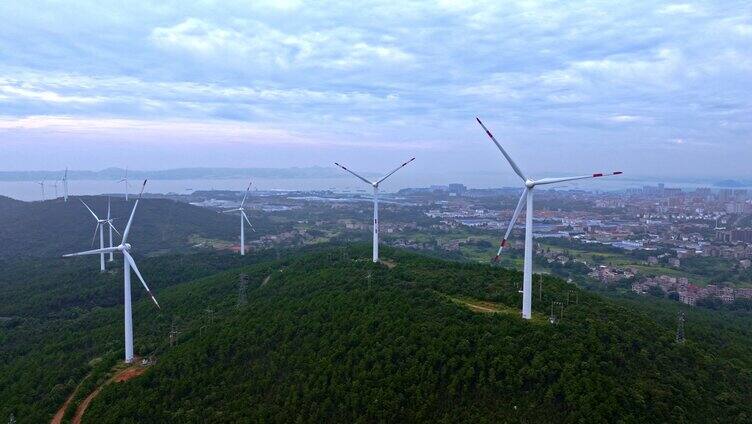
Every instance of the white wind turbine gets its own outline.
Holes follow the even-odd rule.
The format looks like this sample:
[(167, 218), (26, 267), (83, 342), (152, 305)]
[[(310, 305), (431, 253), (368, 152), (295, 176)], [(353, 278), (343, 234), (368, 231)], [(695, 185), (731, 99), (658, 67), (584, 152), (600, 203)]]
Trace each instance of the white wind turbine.
[(41, 193), (42, 199), (44, 202), (45, 198), (45, 190), (44, 188), (45, 180), (43, 177), (43, 180), (39, 182), (36, 183), (39, 184), (41, 188)]
[(68, 199), (68, 180), (67, 176), (68, 172), (68, 168), (66, 167), (63, 178), (62, 179), (64, 199), (66, 203)]
[(512, 216), (509, 226), (501, 243), (494, 261), (498, 261), (499, 256), (503, 249), (526, 200), (525, 243), (524, 252), (523, 296), (522, 317), (526, 319), (531, 319), (532, 285), (532, 260), (533, 238), (533, 194), (535, 186), (558, 183), (568, 181), (601, 177), (611, 175), (618, 175), (623, 173), (619, 171), (608, 174), (598, 173), (587, 175), (569, 177), (533, 179), (525, 176), (520, 169), (481, 121), (477, 116), (476, 119), (507, 160), (515, 172), (524, 181), (524, 188), (515, 210)]
[[(112, 248), (113, 246), (113, 230), (120, 235), (116, 228), (113, 226), (112, 222), (115, 218), (111, 218), (111, 201), (110, 197), (108, 197), (107, 220), (108, 224), (109, 236), (109, 247)], [(110, 251), (109, 256), (109, 262), (114, 262), (114, 253)]]
[[(125, 348), (125, 362), (129, 363), (133, 361), (133, 337), (132, 316), (131, 293), (131, 268), (134, 272), (157, 307), (161, 309), (155, 297), (147, 285), (130, 253), (131, 246), (127, 240), (132, 223), (141, 195), (141, 193), (135, 203), (123, 234), (121, 244), (118, 246), (87, 251), (63, 255), (63, 257), (69, 257), (87, 255), (92, 255), (117, 252), (122, 253), (124, 258), (124, 318)], [(144, 181), (141, 191), (142, 194), (147, 181)]]
[[(97, 222), (92, 240), (92, 246), (96, 238), (97, 232), (99, 232), (100, 244), (100, 250), (105, 248), (104, 243), (104, 226), (108, 224), (109, 230), (109, 234), (110, 248), (112, 248), (112, 231), (114, 230), (119, 233), (112, 223), (113, 220), (110, 215), (110, 202), (108, 198), (108, 204), (107, 219), (100, 219), (86, 203), (80, 198), (81, 202), (92, 215)], [(100, 253), (100, 271), (105, 272), (105, 252)], [(113, 261), (113, 255), (110, 251), (110, 261)]]
[(373, 188), (373, 203), (374, 207), (373, 212), (373, 262), (376, 263), (379, 261), (379, 247), (378, 242), (379, 240), (378, 235), (379, 231), (378, 212), (378, 192), (379, 184), (396, 172), (414, 160), (415, 158), (413, 157), (377, 181), (372, 182), (368, 180), (342, 165), (335, 162), (335, 165), (350, 173), (367, 184), (371, 185)]
[(126, 166), (125, 171), (125, 177), (118, 181), (119, 183), (122, 182), (124, 183), (125, 193), (125, 200), (128, 201), (129, 197), (128, 189), (129, 185), (128, 180), (128, 169)]
[(245, 223), (244, 220), (247, 222), (251, 230), (255, 232), (253, 226), (248, 218), (246, 213), (246, 209), (244, 205), (248, 195), (251, 185), (250, 181), (239, 208), (222, 211), (222, 213), (240, 212), (240, 254), (243, 255), (245, 254), (245, 242), (244, 233), (245, 235), (244, 227)]

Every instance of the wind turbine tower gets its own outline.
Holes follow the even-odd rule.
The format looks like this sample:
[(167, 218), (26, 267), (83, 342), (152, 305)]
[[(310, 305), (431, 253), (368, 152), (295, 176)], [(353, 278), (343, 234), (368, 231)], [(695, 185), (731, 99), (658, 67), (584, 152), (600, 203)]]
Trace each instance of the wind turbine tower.
[(246, 213), (245, 203), (251, 186), (251, 181), (247, 188), (239, 208), (222, 211), (222, 213), (240, 212), (240, 252), (241, 256), (245, 255), (245, 236), (244, 228), (245, 222), (247, 222), (251, 230), (255, 232), (255, 230), (248, 217)]
[[(94, 234), (92, 240), (92, 246), (99, 231), (100, 246), (100, 250), (104, 249), (104, 226), (108, 224), (110, 239), (110, 248), (112, 248), (112, 229), (119, 233), (112, 223), (113, 220), (110, 216), (110, 211), (109, 198), (108, 201), (108, 210), (107, 219), (100, 219), (86, 203), (80, 198), (81, 202), (96, 220), (96, 225)], [(105, 272), (105, 252), (100, 253), (100, 271)], [(111, 252), (110, 254), (110, 261), (113, 260)]]
[[(111, 218), (111, 200), (108, 196), (107, 220), (109, 233), (109, 247), (112, 248), (113, 246), (113, 229), (116, 229), (112, 224), (113, 218)], [(110, 251), (109, 256), (109, 262), (114, 262), (114, 253)]]
[(63, 178), (62, 179), (64, 199), (66, 203), (68, 199), (68, 178), (67, 176), (68, 172), (68, 168), (66, 167)]
[(44, 190), (45, 179), (44, 179), (41, 181), (36, 183), (40, 185), (41, 189), (41, 198), (43, 202), (45, 199), (45, 188)]
[(399, 166), (377, 181), (370, 181), (335, 161), (335, 165), (350, 173), (367, 184), (372, 186), (373, 190), (373, 260), (374, 263), (379, 262), (379, 232), (378, 209), (378, 192), (380, 183), (385, 180), (400, 169), (404, 167), (414, 160), (416, 159), (413, 157)]
[(128, 186), (129, 188), (128, 177), (128, 169), (126, 166), (125, 171), (125, 177), (120, 180), (117, 182), (122, 182), (124, 183), (125, 193), (125, 200), (128, 201), (129, 197)]
[(534, 188), (538, 186), (577, 180), (595, 178), (611, 175), (618, 175), (623, 173), (619, 171), (608, 174), (598, 173), (587, 175), (568, 177), (544, 178), (536, 180), (525, 176), (525, 175), (479, 118), (475, 118), (497, 147), (510, 165), (515, 173), (522, 179), (524, 186), (509, 226), (499, 248), (494, 260), (498, 260), (524, 204), (526, 203), (524, 260), (522, 318), (531, 319), (532, 285), (533, 217), (533, 198)]
[(124, 231), (120, 245), (113, 247), (103, 248), (70, 254), (63, 255), (63, 257), (69, 257), (87, 255), (101, 255), (112, 252), (120, 252), (124, 258), (124, 328), (125, 350), (125, 363), (131, 363), (134, 357), (133, 348), (132, 302), (131, 299), (131, 269), (133, 270), (152, 300), (159, 309), (160, 307), (155, 297), (149, 288), (137, 267), (136, 263), (130, 254), (131, 245), (127, 241), (137, 207), (146, 184), (146, 179), (142, 185), (141, 192), (135, 203)]

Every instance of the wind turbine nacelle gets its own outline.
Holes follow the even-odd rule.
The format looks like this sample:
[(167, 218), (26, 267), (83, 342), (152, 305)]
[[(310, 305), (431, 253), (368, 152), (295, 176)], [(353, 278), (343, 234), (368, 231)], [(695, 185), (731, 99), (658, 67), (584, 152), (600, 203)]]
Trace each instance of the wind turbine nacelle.
[(532, 189), (535, 185), (535, 181), (530, 179), (528, 179), (525, 181), (525, 185), (528, 189)]
[(130, 243), (126, 243), (122, 245), (125, 250), (130, 250), (131, 248), (131, 247)]

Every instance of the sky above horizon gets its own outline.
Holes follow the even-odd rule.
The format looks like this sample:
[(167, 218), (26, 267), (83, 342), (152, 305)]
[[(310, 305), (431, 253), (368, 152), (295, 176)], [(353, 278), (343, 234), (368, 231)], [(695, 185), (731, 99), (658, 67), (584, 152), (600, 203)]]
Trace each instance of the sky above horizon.
[(412, 156), (418, 157), (410, 171), (450, 179), (469, 173), (500, 173), (499, 186), (514, 182), (515, 175), (473, 119), (480, 115), (525, 172), (536, 177), (619, 170), (633, 176), (749, 178), (752, 153), (752, 2), (693, 2), (404, 1), (310, 2), (293, 0), (249, 1), (4, 1), (0, 7), (0, 147), (0, 170), (127, 167), (144, 170), (183, 167), (263, 167), (330, 166), (335, 160), (366, 172), (388, 170)]

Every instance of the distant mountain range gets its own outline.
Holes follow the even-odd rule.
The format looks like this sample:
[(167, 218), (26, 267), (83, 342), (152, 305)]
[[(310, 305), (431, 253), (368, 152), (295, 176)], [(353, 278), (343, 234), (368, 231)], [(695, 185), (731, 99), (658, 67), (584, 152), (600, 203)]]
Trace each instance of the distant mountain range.
[[(302, 168), (294, 167), (292, 168), (181, 168), (151, 171), (128, 170), (128, 177), (134, 179), (179, 180), (202, 179), (211, 179), (258, 178), (339, 178), (343, 176), (341, 172), (333, 168), (323, 167), (308, 167)], [(0, 181), (27, 181), (58, 180), (63, 177), (64, 169), (54, 171), (0, 171)], [(81, 170), (68, 170), (68, 180), (120, 180), (125, 174), (125, 169), (112, 167), (97, 171)]]
[(729, 188), (747, 187), (752, 186), (752, 184), (748, 181), (740, 181), (728, 179), (726, 180), (719, 181), (714, 184), (716, 187)]

